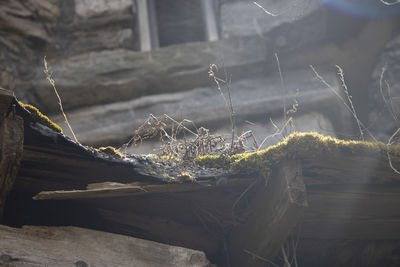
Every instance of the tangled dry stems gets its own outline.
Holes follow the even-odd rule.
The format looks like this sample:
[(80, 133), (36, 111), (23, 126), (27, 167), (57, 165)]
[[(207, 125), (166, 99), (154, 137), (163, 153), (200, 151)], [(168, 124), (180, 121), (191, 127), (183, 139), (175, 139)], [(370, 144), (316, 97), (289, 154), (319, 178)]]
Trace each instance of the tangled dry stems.
[(145, 140), (156, 138), (161, 142), (160, 155), (185, 160), (192, 160), (199, 156), (208, 155), (216, 155), (229, 156), (235, 154), (246, 152), (246, 144), (247, 139), (253, 136), (251, 130), (234, 139), (233, 142), (228, 142), (223, 136), (211, 134), (209, 130), (203, 127), (197, 128), (192, 121), (185, 119), (179, 122), (165, 114), (159, 119), (151, 113), (146, 121), (136, 130), (132, 138), (120, 148), (125, 150), (129, 147), (138, 145)]

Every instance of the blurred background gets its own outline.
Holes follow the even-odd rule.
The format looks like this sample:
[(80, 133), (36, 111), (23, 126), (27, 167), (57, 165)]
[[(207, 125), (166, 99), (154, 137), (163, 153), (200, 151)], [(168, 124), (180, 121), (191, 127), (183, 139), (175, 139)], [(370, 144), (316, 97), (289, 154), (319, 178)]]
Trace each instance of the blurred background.
[[(267, 135), (278, 134), (264, 142), (263, 147), (278, 141), (282, 136), (282, 126), (288, 131), (316, 131), (324, 134), (347, 139), (360, 139), (360, 133), (355, 120), (345, 105), (351, 106), (335, 66), (340, 66), (358, 117), (364, 126), (365, 138), (371, 140), (366, 128), (379, 140), (386, 141), (399, 126), (400, 100), (400, 5), (388, 5), (378, 0), (260, 0), (256, 2), (238, 0), (1, 0), (0, 7), (0, 87), (14, 91), (19, 100), (36, 106), (63, 127), (65, 134), (70, 135), (60, 112), (56, 96), (44, 74), (43, 58), (46, 58), (72, 127), (81, 143), (94, 146), (114, 145), (119, 146), (128, 141), (151, 114), (161, 117), (166, 114), (178, 121), (187, 119), (229, 139), (231, 130), (230, 116), (226, 104), (208, 70), (211, 64), (216, 64), (215, 75), (225, 81), (220, 83), (225, 96), (231, 95), (236, 123), (236, 135), (252, 130), (259, 146)], [(131, 149), (131, 153), (150, 153), (159, 147), (156, 139)], [(319, 78), (310, 65), (318, 72)]]

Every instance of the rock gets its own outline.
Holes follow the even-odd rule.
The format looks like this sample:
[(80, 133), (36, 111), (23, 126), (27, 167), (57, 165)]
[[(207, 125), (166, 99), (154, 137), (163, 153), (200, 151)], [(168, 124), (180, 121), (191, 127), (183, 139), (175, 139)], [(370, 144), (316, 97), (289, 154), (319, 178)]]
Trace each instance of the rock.
[[(388, 138), (400, 127), (400, 66), (397, 61), (400, 57), (400, 35), (399, 35), (387, 44), (387, 45), (372, 73), (372, 78), (373, 82), (369, 89), (370, 93), (370, 103), (369, 122), (372, 126), (372, 130), (378, 139), (387, 142)], [(382, 88), (380, 85), (382, 70), (385, 70), (382, 77)]]
[(115, 0), (111, 1), (107, 0), (75, 0), (75, 11), (77, 15), (81, 18), (86, 18), (98, 15), (102, 15), (102, 14), (107, 12), (111, 13), (117, 11), (124, 10), (132, 7), (133, 1), (131, 0)]
[[(109, 51), (94, 52), (75, 56), (49, 65), (52, 71), (66, 110), (80, 107), (128, 100), (146, 95), (182, 91), (210, 84), (207, 73), (210, 64), (223, 62), (228, 71), (237, 79), (259, 75), (265, 71), (264, 65), (267, 57), (264, 44), (257, 38), (248, 38), (246, 39), (226, 39), (211, 43), (191, 43), (166, 47), (149, 52), (135, 52), (122, 49)], [(34, 90), (27, 92), (35, 97), (35, 101), (41, 110), (54, 112), (58, 111), (57, 101), (50, 86), (43, 76), (43, 69), (41, 65), (37, 70), (37, 76), (33, 84)], [(246, 71), (242, 69), (248, 67)]]
[[(177, 120), (188, 119), (193, 121), (198, 126), (206, 126), (214, 129), (230, 127), (229, 117), (225, 103), (218, 90), (210, 87), (205, 87), (183, 92), (170, 93), (143, 97), (129, 101), (78, 109), (68, 113), (69, 120), (80, 142), (87, 144), (97, 145), (109, 143), (122, 143), (132, 136), (135, 130), (152, 114), (159, 116), (166, 114)], [(231, 92), (234, 110), (236, 114), (237, 125), (243, 125), (246, 120), (264, 125), (269, 122), (269, 118), (279, 118), (283, 111), (280, 80), (277, 75), (264, 78), (240, 80), (231, 84)], [(299, 113), (307, 112), (311, 110), (324, 110), (323, 114), (339, 127), (340, 123), (349, 119), (342, 111), (342, 106), (337, 101), (332, 91), (321, 85), (319, 81), (314, 80), (312, 70), (306, 70), (285, 74), (285, 83), (287, 95), (288, 110), (296, 98), (299, 104)], [(339, 87), (335, 75), (324, 73), (324, 78), (335, 88)], [(55, 116), (53, 120), (63, 126), (63, 120), (62, 116)], [(227, 88), (223, 88), (225, 96)], [(298, 88), (300, 93), (295, 93)]]

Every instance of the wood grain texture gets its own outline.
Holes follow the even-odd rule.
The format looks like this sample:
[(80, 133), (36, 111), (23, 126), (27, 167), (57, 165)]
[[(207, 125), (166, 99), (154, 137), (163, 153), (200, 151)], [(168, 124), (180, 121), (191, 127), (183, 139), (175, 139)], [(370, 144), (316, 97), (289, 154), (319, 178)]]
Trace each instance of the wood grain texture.
[(203, 252), (163, 244), (145, 240), (97, 231), (74, 227), (46, 227), (24, 226), (22, 229), (12, 228), (0, 225), (0, 266), (7, 266), (11, 267), (18, 266), (30, 267), (37, 266), (105, 266), (112, 267), (135, 266), (157, 267), (164, 266), (191, 266), (204, 267), (211, 265)]
[(11, 114), (6, 117), (0, 118), (0, 188), (0, 218), (1, 218), (5, 204), (6, 199), (9, 193), (12, 189), (17, 176), (22, 156), (23, 149), (24, 133), (23, 120), (19, 115)]
[(249, 208), (251, 212), (245, 223), (233, 229), (229, 239), (230, 257), (232, 266), (265, 266), (265, 262), (259, 260), (252, 256), (252, 253), (263, 258), (273, 260), (277, 254), (288, 235), (298, 222), (302, 213), (308, 205), (305, 186), (302, 175), (302, 169), (300, 164), (297, 160), (292, 161), (286, 160), (274, 169), (273, 174), (269, 181), (267, 186), (261, 184), (255, 185), (261, 188), (257, 193)]

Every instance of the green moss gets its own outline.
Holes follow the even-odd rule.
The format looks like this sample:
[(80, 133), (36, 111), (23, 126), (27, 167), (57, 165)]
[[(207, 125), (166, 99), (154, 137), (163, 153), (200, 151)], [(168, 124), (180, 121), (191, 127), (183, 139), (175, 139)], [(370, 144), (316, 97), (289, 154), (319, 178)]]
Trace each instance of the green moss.
[(182, 163), (183, 161), (183, 160), (172, 156), (164, 155), (160, 157), (160, 159), (165, 160), (172, 161), (178, 163)]
[(53, 122), (45, 115), (40, 112), (39, 109), (31, 105), (22, 103), (23, 102), (19, 102), (25, 109), (29, 111), (32, 117), (38, 122), (52, 129), (57, 132), (61, 133), (63, 132), (60, 126), (59, 126)]
[(185, 171), (181, 172), (181, 173), (177, 175), (176, 180), (183, 183), (185, 182), (188, 183), (188, 182), (190, 183), (195, 181), (195, 176), (191, 173), (187, 171)]
[[(227, 158), (219, 156), (203, 156), (196, 159), (195, 162), (200, 165), (207, 167), (216, 167), (228, 169), (232, 174), (254, 174), (256, 173), (265, 177), (269, 177), (273, 167), (284, 159), (299, 158), (314, 158), (326, 155), (340, 156), (345, 154), (358, 155), (386, 156), (388, 146), (380, 142), (376, 143), (357, 141), (347, 141), (325, 136), (315, 133), (301, 133), (295, 132), (281, 142), (268, 148), (258, 152), (238, 154)], [(400, 156), (400, 145), (392, 145), (390, 148), (390, 154), (393, 156)]]
[(111, 146), (106, 146), (108, 147), (101, 147), (97, 149), (99, 151), (114, 157), (119, 158), (125, 158), (125, 155), (117, 149)]
[(204, 166), (210, 168), (223, 168), (225, 169), (229, 167), (229, 162), (227, 158), (226, 157), (211, 155), (207, 155), (203, 156), (200, 156), (195, 159), (195, 163), (200, 166)]

